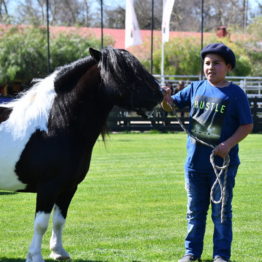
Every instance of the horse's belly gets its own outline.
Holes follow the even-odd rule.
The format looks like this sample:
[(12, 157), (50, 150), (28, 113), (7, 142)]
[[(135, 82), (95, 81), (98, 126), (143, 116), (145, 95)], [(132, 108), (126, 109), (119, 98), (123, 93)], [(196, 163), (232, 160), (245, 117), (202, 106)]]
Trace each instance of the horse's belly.
[(16, 165), (30, 137), (25, 137), (22, 139), (15, 140), (8, 132), (4, 132), (0, 130), (0, 189), (5, 190), (9, 190), (14, 191), (21, 190), (25, 189), (27, 185), (20, 180), (15, 171)]

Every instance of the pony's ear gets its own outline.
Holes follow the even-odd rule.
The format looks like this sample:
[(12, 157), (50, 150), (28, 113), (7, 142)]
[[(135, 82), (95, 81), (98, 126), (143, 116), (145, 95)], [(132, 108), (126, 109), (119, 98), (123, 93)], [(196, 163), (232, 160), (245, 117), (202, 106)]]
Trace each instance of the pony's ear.
[(101, 52), (95, 49), (91, 48), (89, 48), (89, 52), (92, 58), (96, 60), (98, 63), (100, 61), (101, 57)]

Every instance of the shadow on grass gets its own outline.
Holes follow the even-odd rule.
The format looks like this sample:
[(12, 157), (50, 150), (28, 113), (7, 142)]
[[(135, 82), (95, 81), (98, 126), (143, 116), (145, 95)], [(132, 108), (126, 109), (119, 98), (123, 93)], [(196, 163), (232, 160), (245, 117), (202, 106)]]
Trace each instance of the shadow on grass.
[[(0, 262), (25, 262), (25, 259), (16, 258), (12, 258), (0, 257)], [(77, 260), (72, 259), (74, 260), (65, 260), (65, 262), (67, 261), (70, 262), (107, 262), (105, 261), (91, 260), (75, 259)], [(56, 260), (50, 259), (46, 259), (45, 262), (53, 262)]]
[[(24, 262), (25, 260), (26, 259), (7, 258), (3, 257), (2, 259), (0, 256), (0, 262)], [(108, 261), (88, 260), (78, 259), (74, 260), (74, 259), (72, 260), (67, 260), (65, 261), (74, 262), (106, 262)], [(200, 260), (203, 262), (213, 262), (213, 260)], [(51, 259), (47, 259), (47, 260), (44, 261), (46, 262), (53, 262), (55, 261)], [(140, 262), (138, 261), (131, 261), (134, 262)], [(235, 261), (230, 261), (233, 262), (237, 262)]]
[[(201, 262), (213, 262), (213, 260), (201, 260)], [(230, 262), (237, 262), (235, 261), (231, 261), (230, 259)]]
[(13, 195), (18, 193), (16, 192), (2, 191), (1, 191), (0, 192), (0, 196), (5, 195)]
[[(25, 259), (19, 258), (12, 258), (0, 257), (0, 262), (25, 262)], [(70, 260), (63, 260), (66, 262), (66, 261), (71, 262), (105, 262), (107, 261), (97, 260), (92, 260), (84, 259), (86, 260), (80, 259), (74, 259)], [(53, 262), (57, 260), (49, 259), (45, 259), (45, 262)]]

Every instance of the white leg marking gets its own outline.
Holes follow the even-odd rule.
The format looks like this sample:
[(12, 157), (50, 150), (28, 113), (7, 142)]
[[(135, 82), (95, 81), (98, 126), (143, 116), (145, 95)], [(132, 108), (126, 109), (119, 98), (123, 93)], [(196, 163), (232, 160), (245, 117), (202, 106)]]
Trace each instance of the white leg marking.
[(44, 262), (43, 258), (42, 257), (41, 250), (42, 238), (47, 229), (50, 215), (43, 212), (38, 212), (36, 215), (34, 225), (34, 233), (32, 241), (27, 257), (26, 262)]
[(62, 235), (63, 227), (65, 223), (65, 220), (61, 213), (61, 212), (58, 206), (55, 205), (54, 207), (53, 220), (53, 226), (52, 235), (50, 241), (50, 246), (51, 252), (50, 257), (57, 260), (65, 260), (70, 259), (70, 257), (68, 253), (64, 250), (62, 242)]

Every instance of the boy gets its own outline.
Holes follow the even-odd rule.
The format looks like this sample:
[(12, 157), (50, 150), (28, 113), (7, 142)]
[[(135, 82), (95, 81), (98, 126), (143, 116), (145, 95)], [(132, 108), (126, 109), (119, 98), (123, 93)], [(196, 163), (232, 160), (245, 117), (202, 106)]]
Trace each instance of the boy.
[[(161, 106), (167, 111), (172, 111), (172, 104), (180, 108), (186, 106), (190, 106), (190, 120), (189, 131), (196, 137), (214, 146), (213, 152), (215, 156), (215, 160), (216, 164), (221, 166), (224, 158), (229, 154), (230, 158), (230, 163), (227, 173), (227, 182), (226, 191), (227, 195), (224, 213), (225, 219), (222, 223), (220, 218), (221, 204), (212, 204), (212, 219), (214, 224), (213, 245), (213, 258), (215, 262), (225, 262), (229, 261), (231, 254), (232, 230), (232, 205), (233, 189), (235, 182), (235, 178), (240, 161), (238, 155), (238, 143), (243, 139), (251, 132), (253, 127), (251, 115), (247, 98), (243, 90), (238, 86), (226, 80), (226, 76), (235, 66), (236, 61), (235, 56), (231, 49), (221, 43), (214, 43), (203, 48), (201, 52), (201, 57), (203, 61), (203, 69), (206, 80), (194, 82), (178, 93), (171, 97), (168, 87)], [(206, 222), (206, 218), (210, 201), (210, 192), (216, 176), (210, 163), (209, 158), (213, 148), (201, 144), (188, 136), (187, 147), (187, 157), (185, 165), (185, 180), (188, 200), (187, 213), (188, 228), (185, 243), (185, 256), (179, 260), (179, 262), (200, 261), (201, 256), (203, 249), (203, 245)], [(214, 193), (215, 200), (220, 198), (220, 193), (218, 189)]]

